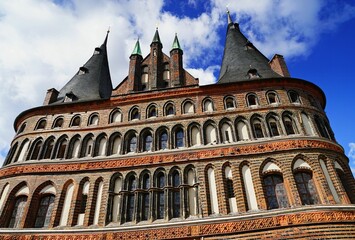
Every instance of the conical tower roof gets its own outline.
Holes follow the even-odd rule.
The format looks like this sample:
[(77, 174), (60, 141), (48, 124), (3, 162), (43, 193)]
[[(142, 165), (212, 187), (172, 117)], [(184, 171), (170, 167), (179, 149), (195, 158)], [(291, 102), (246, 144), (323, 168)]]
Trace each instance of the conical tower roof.
[(229, 14), (229, 12), (227, 12), (228, 25), (226, 38), (223, 58), (219, 78), (217, 83), (221, 83), (238, 82), (252, 80), (262, 78), (271, 78), (282, 77), (272, 70), (269, 64), (269, 59), (264, 56), (241, 32), (237, 23), (233, 23)]
[(60, 90), (56, 103), (60, 103), (65, 101), (68, 96), (73, 100), (80, 101), (88, 101), (93, 100), (106, 99), (110, 98), (112, 91), (112, 85), (109, 68), (107, 54), (107, 50), (106, 46), (108, 38), (108, 31), (105, 39), (103, 44), (99, 47), (95, 49), (94, 53), (90, 59), (86, 62), (66, 85)]
[(182, 50), (178, 39), (177, 34), (175, 34), (175, 36), (172, 46), (172, 50), (177, 49)]
[(155, 35), (154, 36), (151, 44), (156, 43), (162, 44), (160, 38), (158, 30), (158, 28), (156, 28)]
[(141, 51), (139, 39), (138, 39), (133, 50), (131, 55), (138, 55), (142, 56), (142, 52)]

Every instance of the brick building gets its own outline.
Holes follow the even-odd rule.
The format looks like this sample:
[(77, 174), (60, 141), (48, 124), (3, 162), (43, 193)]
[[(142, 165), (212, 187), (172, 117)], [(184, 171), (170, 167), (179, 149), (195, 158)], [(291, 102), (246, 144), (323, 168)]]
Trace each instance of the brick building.
[(218, 83), (200, 87), (197, 80), (183, 68), (183, 51), (176, 35), (169, 54), (163, 53), (159, 33), (156, 29), (148, 56), (143, 58), (138, 40), (130, 57), (128, 75), (116, 88), (112, 87), (106, 49), (107, 38), (88, 61), (60, 91), (49, 89), (43, 105), (22, 112), (14, 122), (16, 133), (4, 165), (0, 170), (0, 235), (6, 239), (129, 239), (316, 239), (355, 238), (355, 182), (343, 149), (336, 141), (324, 110), (326, 101), (323, 91), (311, 82), (291, 77), (282, 55), (275, 55), (270, 61), (244, 36), (228, 14), (227, 36)]

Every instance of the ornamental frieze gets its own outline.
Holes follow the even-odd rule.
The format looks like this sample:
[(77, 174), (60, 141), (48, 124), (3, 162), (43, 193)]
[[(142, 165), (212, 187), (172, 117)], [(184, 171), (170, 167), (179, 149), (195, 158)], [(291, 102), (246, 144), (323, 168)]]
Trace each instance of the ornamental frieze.
[(60, 172), (72, 172), (103, 169), (112, 169), (126, 167), (130, 167), (154, 164), (195, 161), (201, 159), (207, 160), (213, 158), (238, 156), (273, 152), (296, 149), (320, 149), (331, 150), (336, 152), (343, 153), (343, 149), (339, 146), (331, 143), (315, 140), (286, 140), (288, 141), (267, 142), (257, 144), (219, 148), (194, 151), (177, 153), (168, 153), (152, 155), (137, 156), (128, 156), (125, 158), (121, 157), (117, 159), (111, 159), (92, 162), (85, 162), (85, 159), (80, 159), (80, 161), (73, 163), (58, 162), (49, 162), (47, 165), (45, 162), (14, 166), (8, 166), (0, 170), (0, 177), (22, 174), (33, 173)]

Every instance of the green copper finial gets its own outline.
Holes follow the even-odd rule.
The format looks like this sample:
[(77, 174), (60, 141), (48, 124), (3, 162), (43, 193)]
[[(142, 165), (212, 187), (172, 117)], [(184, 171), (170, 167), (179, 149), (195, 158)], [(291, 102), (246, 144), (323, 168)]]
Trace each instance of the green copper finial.
[(172, 45), (172, 49), (177, 49), (182, 50), (180, 44), (176, 33), (175, 32), (175, 37)]
[(158, 30), (158, 27), (156, 27), (156, 29), (154, 37), (152, 41), (152, 43), (161, 43)]
[(142, 54), (140, 46), (139, 39), (138, 39), (136, 43), (133, 51), (131, 55), (138, 55), (142, 56)]

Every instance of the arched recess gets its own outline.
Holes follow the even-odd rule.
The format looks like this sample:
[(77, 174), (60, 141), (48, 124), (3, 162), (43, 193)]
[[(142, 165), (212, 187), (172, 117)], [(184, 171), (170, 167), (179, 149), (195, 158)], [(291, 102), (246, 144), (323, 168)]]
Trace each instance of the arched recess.
[(129, 121), (138, 120), (140, 119), (140, 111), (138, 106), (134, 106), (130, 109), (129, 114)]
[(67, 154), (68, 144), (68, 136), (66, 135), (62, 135), (57, 141), (55, 145), (54, 152), (54, 158), (57, 159), (61, 159), (65, 158), (66, 154)]
[(326, 158), (324, 156), (320, 156), (319, 158), (319, 162), (324, 175), (327, 182), (329, 188), (336, 203), (341, 203), (339, 196), (335, 188), (332, 180), (327, 167), (326, 164)]
[(9, 164), (14, 161), (14, 157), (16, 153), (19, 143), (17, 141), (11, 148), (5, 160), (4, 165), (5, 166)]
[(96, 137), (95, 143), (94, 156), (106, 156), (107, 150), (107, 135), (105, 133), (101, 133), (98, 137)]
[(208, 195), (207, 193), (208, 205), (208, 213), (209, 215), (214, 214), (219, 214), (219, 206), (217, 194), (217, 188), (216, 181), (215, 170), (213, 166), (212, 165), (208, 165), (205, 170), (206, 180), (206, 192), (210, 193)]
[(168, 178), (169, 184), (168, 182), (169, 187), (168, 191), (169, 193), (168, 197), (170, 201), (168, 202), (169, 214), (168, 212), (169, 218), (179, 218), (183, 216), (183, 209), (184, 203), (183, 205), (182, 190), (183, 190), (182, 185), (182, 177), (181, 170), (177, 167), (173, 167), (169, 172)]
[(231, 110), (236, 108), (236, 102), (234, 96), (226, 96), (224, 99), (224, 108), (227, 110)]
[(109, 144), (108, 148), (109, 150), (108, 155), (117, 155), (121, 154), (122, 138), (120, 133), (118, 132), (116, 132), (112, 134), (109, 139)]
[(234, 133), (231, 121), (229, 119), (225, 118), (219, 122), (220, 135), (221, 137), (221, 142), (224, 143), (230, 143), (235, 141), (234, 137)]
[(111, 178), (110, 180), (109, 191), (108, 203), (106, 220), (106, 224), (113, 222), (115, 223), (120, 222), (121, 203), (122, 199), (122, 194), (121, 194), (123, 182), (122, 179), (122, 175), (119, 173), (115, 173)]
[(212, 112), (214, 111), (214, 107), (213, 100), (210, 98), (208, 97), (204, 99), (202, 103), (202, 106), (203, 112)]
[(30, 191), (25, 180), (15, 186), (8, 195), (6, 202), (3, 209), (1, 213), (0, 227), (15, 228), (22, 228), (23, 226), (26, 214), (26, 205), (28, 204), (28, 200)]
[(245, 118), (237, 118), (235, 122), (237, 133), (237, 141), (245, 141), (250, 140), (250, 132), (248, 127), (248, 123)]
[(297, 188), (302, 205), (312, 205), (320, 203), (318, 194), (313, 178), (313, 171), (309, 164), (303, 159), (298, 157), (292, 162), (294, 162), (292, 167), (293, 171), (293, 173)]
[(352, 186), (351, 183), (351, 182), (355, 182), (353, 181), (353, 177), (349, 170), (347, 166), (342, 166), (340, 161), (334, 161), (334, 167), (336, 171), (338, 177), (349, 199), (352, 204), (355, 204), (355, 191)]
[(43, 146), (43, 139), (44, 138), (40, 137), (36, 139), (31, 145), (29, 153), (27, 157), (28, 160), (34, 160), (38, 159)]
[(195, 123), (191, 123), (188, 127), (188, 143), (190, 147), (196, 146), (200, 146), (201, 144), (201, 138), (200, 125), (198, 123), (194, 122)]
[(52, 128), (62, 128), (64, 123), (64, 119), (61, 115), (60, 117), (57, 117), (53, 122)]
[(81, 148), (80, 157), (91, 157), (93, 154), (94, 142), (94, 138), (93, 134), (90, 133), (85, 136), (82, 142)]
[(280, 136), (281, 134), (281, 128), (279, 118), (277, 114), (273, 113), (268, 113), (266, 117), (266, 120), (270, 135), (272, 137)]
[(152, 103), (147, 107), (146, 112), (146, 118), (153, 118), (158, 117), (158, 108), (156, 104), (154, 103)]
[(296, 122), (295, 118), (294, 118), (292, 113), (288, 111), (287, 111), (282, 114), (282, 120), (286, 134), (288, 135), (292, 135), (297, 134), (299, 133)]
[(190, 165), (185, 168), (184, 173), (185, 181), (184, 179), (185, 185), (186, 183), (188, 187), (186, 191), (187, 198), (186, 209), (187, 214), (186, 215), (187, 217), (192, 216), (197, 216), (199, 212), (198, 209), (198, 188), (196, 178), (196, 171), (193, 165)]
[(203, 129), (204, 129), (204, 141), (205, 145), (212, 144), (217, 144), (218, 142), (217, 130), (216, 125), (213, 121), (209, 120), (210, 121), (205, 122)]
[(176, 112), (175, 106), (173, 102), (169, 101), (170, 102), (165, 103), (164, 108), (164, 116), (173, 116), (177, 113)]
[(29, 147), (30, 143), (30, 141), (26, 138), (22, 143), (20, 148), (19, 149), (17, 156), (14, 160), (13, 162), (23, 162), (25, 160), (27, 151)]
[(91, 204), (91, 209), (90, 209), (88, 225), (97, 225), (99, 224), (100, 212), (102, 204), (102, 199), (104, 183), (102, 176), (95, 181), (94, 188), (93, 192), (97, 194), (93, 194), (93, 196)]
[(151, 128), (150, 128), (144, 128), (140, 133), (139, 139), (140, 151), (143, 152), (149, 152), (154, 151), (153, 131)]
[(137, 201), (135, 191), (136, 191), (138, 182), (137, 181), (137, 177), (135, 173), (134, 172), (129, 172), (125, 178), (124, 185), (124, 187), (125, 193), (123, 197), (122, 220), (121, 218), (122, 223), (125, 222), (134, 222), (136, 219), (136, 213), (137, 211), (136, 206)]
[(191, 114), (195, 113), (195, 108), (194, 104), (192, 100), (188, 99), (189, 100), (185, 100), (182, 104), (182, 113), (185, 114)]
[(311, 121), (309, 117), (306, 113), (302, 112), (301, 115), (301, 117), (303, 125), (304, 130), (306, 135), (310, 136), (314, 136), (315, 135), (312, 125)]
[(7, 198), (8, 190), (9, 192), (10, 184), (8, 183), (6, 183), (3, 188), (1, 192), (0, 201), (0, 217), (4, 206), (5, 199)]
[(33, 227), (36, 228), (51, 227), (52, 223), (51, 218), (54, 208), (54, 204), (57, 191), (55, 186), (52, 181), (47, 181), (38, 186), (32, 195), (31, 201), (25, 223), (25, 227), (29, 228)]
[(138, 149), (138, 141), (137, 136), (138, 136), (136, 131), (132, 130), (130, 130), (125, 134), (124, 141), (124, 153), (127, 154), (132, 153), (136, 153)]
[(73, 180), (68, 180), (63, 186), (60, 196), (59, 204), (57, 209), (56, 216), (54, 222), (54, 227), (59, 226), (68, 226), (70, 213), (73, 198), (74, 188), (74, 184)]
[(97, 113), (93, 113), (89, 116), (88, 121), (88, 126), (95, 126), (99, 124), (99, 114)]
[(81, 155), (80, 154), (81, 138), (80, 135), (76, 135), (72, 137), (69, 143), (68, 153), (67, 158), (69, 159), (73, 158), (77, 158)]
[(52, 137), (47, 138), (43, 145), (43, 147), (40, 154), (39, 159), (51, 159), (53, 154), (54, 144), (55, 144), (55, 140), (54, 136), (50, 136)]
[(185, 133), (184, 129), (182, 125), (177, 125), (173, 127), (172, 132), (173, 140), (173, 144), (174, 148), (182, 148), (186, 146), (185, 143)]
[(242, 163), (241, 167), (240, 167), (242, 175), (243, 185), (245, 194), (246, 204), (246, 209), (249, 210), (258, 210), (258, 206), (256, 196), (255, 190), (252, 177), (250, 166), (245, 163)]
[(81, 122), (81, 116), (79, 115), (74, 115), (76, 116), (72, 116), (74, 117), (72, 118), (69, 126), (72, 127), (76, 127), (80, 126)]
[(153, 203), (154, 207), (152, 208), (156, 209), (153, 212), (153, 219), (165, 219), (166, 215), (167, 204), (165, 194), (166, 184), (167, 186), (166, 175), (164, 168), (160, 168), (155, 171), (155, 172), (153, 176), (153, 185), (155, 189), (154, 190), (153, 195), (154, 201)]
[(139, 180), (139, 185), (140, 191), (138, 194), (138, 204), (139, 204), (137, 212), (138, 216), (137, 217), (137, 221), (146, 221), (150, 219), (151, 217), (151, 210), (152, 212), (151, 205), (151, 201), (152, 199), (150, 195), (151, 193), (151, 185), (152, 187), (151, 180), (151, 175), (149, 171), (148, 170), (144, 170), (140, 175)]
[(256, 114), (251, 117), (251, 124), (254, 138), (256, 139), (260, 139), (265, 137), (265, 128), (263, 120), (261, 116), (257, 114)]
[(85, 215), (86, 215), (88, 211), (86, 211), (89, 194), (90, 188), (90, 182), (88, 177), (85, 177), (80, 181), (77, 193), (76, 200), (73, 217), (72, 224), (72, 226), (82, 226), (86, 223), (84, 221), (85, 219)]
[(228, 213), (234, 213), (238, 212), (237, 204), (236, 199), (234, 188), (233, 179), (232, 169), (231, 168), (230, 163), (225, 163), (222, 168), (222, 172), (224, 179), (224, 189), (226, 200), (226, 204)]

